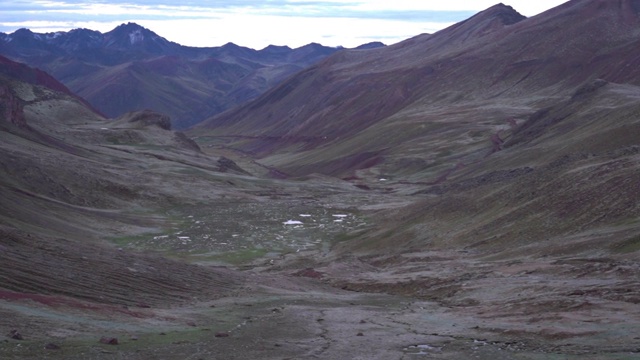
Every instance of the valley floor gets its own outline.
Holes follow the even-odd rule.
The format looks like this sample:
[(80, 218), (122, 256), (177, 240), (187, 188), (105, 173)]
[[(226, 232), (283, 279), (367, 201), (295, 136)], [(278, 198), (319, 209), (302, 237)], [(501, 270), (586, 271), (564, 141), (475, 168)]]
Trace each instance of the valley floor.
[[(72, 300), (63, 296), (32, 295), (8, 291), (0, 292), (0, 334), (7, 335), (0, 343), (0, 359), (433, 359), (631, 359), (640, 357), (640, 264), (621, 256), (617, 258), (520, 258), (507, 261), (484, 258), (468, 251), (426, 251), (397, 255), (361, 256), (333, 256), (321, 243), (315, 248), (292, 248), (277, 254), (263, 253), (241, 265), (241, 271), (202, 261), (199, 268), (233, 280), (217, 289), (191, 289), (182, 301), (165, 304), (152, 301), (131, 304), (132, 298), (125, 298), (130, 305), (100, 305), (95, 301)], [(306, 211), (318, 219), (325, 215), (326, 226), (336, 225), (335, 220), (347, 220), (339, 209), (321, 213), (319, 206)], [(295, 238), (295, 232), (277, 219), (287, 221), (285, 214), (272, 218), (274, 233)], [(202, 234), (195, 232), (198, 212), (193, 210), (183, 238), (196, 239)], [(131, 271), (115, 258), (112, 278), (116, 281)], [(377, 207), (364, 198), (365, 205), (351, 212), (366, 220), (363, 209)], [(197, 287), (212, 286), (199, 274), (199, 280), (184, 285)], [(135, 237), (126, 246), (138, 247), (141, 240)], [(317, 224), (309, 228), (312, 234), (321, 234)], [(352, 219), (353, 231), (363, 224)], [(297, 207), (288, 207), (292, 214), (300, 212)], [(132, 297), (138, 290), (129, 288)], [(159, 281), (155, 287), (168, 286)], [(117, 345), (107, 343), (117, 338)]]

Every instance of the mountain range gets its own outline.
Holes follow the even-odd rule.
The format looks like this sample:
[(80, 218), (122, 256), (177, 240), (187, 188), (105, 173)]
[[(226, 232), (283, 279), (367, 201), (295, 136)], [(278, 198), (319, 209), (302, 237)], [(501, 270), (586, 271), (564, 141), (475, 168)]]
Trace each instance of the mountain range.
[[(621, 8), (612, 2), (572, 1), (541, 15), (527, 19), (510, 7), (499, 4), (434, 35), (422, 35), (391, 46), (365, 51), (345, 50), (295, 75), (256, 100), (202, 122), (195, 128), (202, 137), (211, 128), (212, 138), (249, 152), (293, 175), (304, 175), (314, 172), (345, 177), (353, 176), (354, 168), (372, 168), (382, 174), (398, 172), (421, 181), (434, 181), (459, 163), (472, 164), (487, 156), (491, 148), (491, 139), (499, 133), (502, 140), (506, 140), (513, 126), (522, 124), (534, 113), (569, 98), (582, 86), (598, 79), (619, 83), (637, 84), (640, 79), (636, 65), (636, 12), (631, 5)], [(588, 16), (589, 23), (579, 20)]]
[[(391, 46), (366, 51), (344, 50), (298, 73), (251, 102), (208, 119), (187, 132), (199, 142), (235, 148), (292, 177), (305, 177), (315, 173), (343, 178), (362, 188), (401, 192), (411, 189), (423, 194), (438, 194), (434, 199), (425, 199), (421, 210), (406, 217), (413, 219), (429, 218), (444, 225), (442, 242), (456, 243), (459, 235), (463, 247), (487, 244), (491, 251), (514, 251), (495, 244), (517, 244), (567, 237), (575, 231), (633, 220), (640, 210), (637, 170), (638, 118), (634, 116), (640, 73), (636, 64), (638, 59), (640, 10), (635, 1), (572, 1), (528, 19), (509, 6), (498, 4), (434, 35), (421, 35)], [(423, 221), (395, 225), (414, 243)], [(455, 237), (450, 231), (451, 221), (466, 223), (465, 230)], [(615, 231), (609, 227), (611, 240), (633, 239), (627, 235), (614, 235), (618, 230), (625, 233), (631, 229), (625, 226)], [(434, 229), (425, 242), (439, 237)], [(451, 209), (450, 197), (460, 204)], [(620, 160), (630, 166), (615, 167)], [(389, 239), (399, 249), (398, 238)], [(511, 225), (519, 230), (504, 230)], [(449, 211), (459, 219), (450, 218)]]
[[(0, 357), (28, 359), (59, 355), (68, 358), (261, 358), (382, 359), (427, 356), (456, 359), (631, 358), (638, 353), (640, 286), (640, 69), (640, 2), (633, 0), (572, 0), (529, 19), (501, 3), (434, 34), (422, 34), (393, 45), (361, 49), (341, 49), (322, 56), (312, 50), (306, 66), (265, 86), (262, 94), (224, 110), (189, 128), (175, 127), (170, 113), (148, 110), (125, 112), (114, 118), (42, 70), (0, 56), (0, 288), (0, 332), (9, 338), (0, 344)], [(72, 60), (87, 65), (87, 79), (94, 79), (93, 67), (118, 75), (121, 68), (180, 76), (184, 63), (220, 62), (231, 80), (230, 64), (264, 70), (266, 53), (277, 63), (297, 50), (273, 47), (257, 51), (226, 45), (213, 57), (194, 55), (202, 49), (179, 47), (129, 24), (121, 37), (86, 31), (41, 35), (18, 30), (33, 46), (22, 55), (61, 70), (68, 53), (60, 44), (84, 43), (87, 58)], [(90, 35), (83, 42), (61, 41), (66, 36)]]
[[(0, 33), (0, 54), (46, 71), (91, 103), (97, 109), (108, 117), (117, 117), (128, 111), (149, 109), (170, 115), (174, 128), (185, 128), (211, 116), (255, 97), (292, 74), (339, 50), (313, 43), (294, 49), (284, 46), (269, 46), (261, 50), (250, 49), (230, 43), (220, 47), (200, 48), (183, 46), (166, 40), (155, 33), (134, 23), (126, 23), (106, 33), (84, 29), (44, 34), (34, 33), (27, 29), (21, 29), (9, 34)], [(365, 45), (371, 47), (384, 46), (378, 43)]]

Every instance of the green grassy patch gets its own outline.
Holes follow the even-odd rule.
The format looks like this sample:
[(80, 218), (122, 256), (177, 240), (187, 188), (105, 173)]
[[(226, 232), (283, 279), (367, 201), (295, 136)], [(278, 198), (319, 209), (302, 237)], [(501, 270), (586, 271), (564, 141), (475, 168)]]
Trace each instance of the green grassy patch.
[(640, 250), (640, 235), (637, 235), (616, 244), (611, 247), (611, 251), (618, 253), (631, 253)]

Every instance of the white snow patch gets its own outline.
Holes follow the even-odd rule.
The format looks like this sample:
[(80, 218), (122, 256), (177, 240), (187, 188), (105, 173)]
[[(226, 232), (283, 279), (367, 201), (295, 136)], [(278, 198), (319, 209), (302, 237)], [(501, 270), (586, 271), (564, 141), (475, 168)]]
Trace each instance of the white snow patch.
[(181, 240), (190, 240), (190, 237), (186, 236), (179, 236), (178, 239)]
[(416, 345), (403, 349), (406, 351), (411, 351), (410, 355), (411, 354), (416, 355), (427, 355), (429, 351), (440, 351), (440, 348), (438, 348), (428, 345)]
[(133, 45), (137, 43), (141, 42), (144, 40), (144, 36), (140, 30), (135, 30), (135, 31), (129, 34), (130, 42)]
[(63, 35), (63, 33), (61, 32), (57, 32), (50, 34), (46, 34), (47, 39), (55, 39)]
[(349, 215), (343, 214), (335, 214), (331, 216), (339, 218), (344, 218), (348, 216)]
[(285, 222), (282, 223), (285, 225), (299, 225), (304, 224), (300, 221), (294, 220), (289, 220)]
[(310, 217), (313, 215), (307, 214), (299, 214), (300, 217)]

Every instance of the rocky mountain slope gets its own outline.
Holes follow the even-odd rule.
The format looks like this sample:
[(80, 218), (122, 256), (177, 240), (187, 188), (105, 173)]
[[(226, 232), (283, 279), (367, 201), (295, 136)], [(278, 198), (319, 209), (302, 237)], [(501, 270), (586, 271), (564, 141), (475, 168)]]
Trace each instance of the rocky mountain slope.
[[(133, 254), (125, 255), (103, 241), (107, 237), (146, 231), (162, 224), (162, 219), (137, 212), (143, 209), (157, 209), (173, 201), (200, 198), (202, 193), (188, 195), (188, 189), (175, 196), (172, 187), (187, 181), (191, 188), (198, 187), (197, 182), (180, 174), (180, 167), (196, 167), (204, 171), (223, 172), (217, 166), (216, 159), (204, 156), (197, 145), (180, 133), (171, 131), (168, 117), (149, 112), (133, 114), (118, 121), (108, 121), (95, 113), (80, 99), (51, 77), (41, 71), (0, 58), (0, 139), (0, 195), (2, 203), (0, 217), (2, 271), (0, 277), (0, 297), (24, 293), (52, 296), (51, 301), (62, 295), (103, 304), (170, 303), (188, 297), (191, 291), (183, 286), (186, 278), (192, 279), (195, 274), (205, 284), (233, 287), (234, 280), (206, 270), (154, 257), (143, 257)], [(113, 270), (125, 265), (146, 268), (135, 276)], [(166, 273), (148, 272), (155, 267), (173, 269)], [(110, 276), (121, 279), (109, 289)], [(164, 284), (162, 290), (147, 285), (156, 282)], [(132, 297), (126, 297), (132, 288), (140, 291)]]
[(85, 29), (77, 29), (67, 32), (42, 34), (34, 33), (27, 29), (21, 29), (11, 34), (0, 34), (0, 54), (10, 58), (45, 70), (86, 100), (108, 117), (116, 117), (128, 111), (148, 109), (168, 114), (175, 128), (185, 128), (215, 114), (255, 97), (292, 74), (339, 50), (317, 44), (311, 44), (295, 49), (284, 46), (270, 46), (261, 50), (249, 49), (230, 43), (221, 47), (203, 48), (186, 47), (169, 41), (149, 30), (133, 23), (127, 23), (103, 34), (99, 32)]
[(612, 257), (635, 258), (640, 233), (639, 140), (638, 96), (640, 77), (637, 68), (640, 13), (636, 1), (571, 1), (532, 18), (524, 18), (512, 8), (499, 4), (434, 35), (422, 35), (383, 49), (341, 52), (302, 72), (243, 107), (230, 110), (196, 126), (199, 142), (222, 144), (246, 151), (293, 177), (317, 173), (340, 177), (368, 191), (412, 195), (416, 204), (379, 215), (375, 229), (335, 248), (339, 254), (370, 256), (372, 262), (392, 268), (407, 261), (406, 254), (430, 251), (459, 251), (494, 260), (528, 257)]
[(527, 20), (508, 6), (496, 5), (460, 23), (432, 35), (421, 35), (389, 47), (363, 51), (349, 50), (336, 54), (298, 74), (249, 104), (224, 113), (201, 123), (196, 130), (200, 136), (211, 128), (209, 141), (217, 141), (250, 152), (291, 175), (302, 175), (315, 172), (343, 177), (359, 176), (354, 171), (365, 168), (384, 177), (400, 174), (416, 181), (435, 182), (460, 164), (476, 163), (491, 153), (498, 136), (501, 142), (508, 137), (512, 128), (520, 125), (536, 112), (570, 98), (580, 87), (599, 78), (613, 83), (638, 84), (637, 51), (638, 16), (633, 2), (571, 1), (564, 5)]

